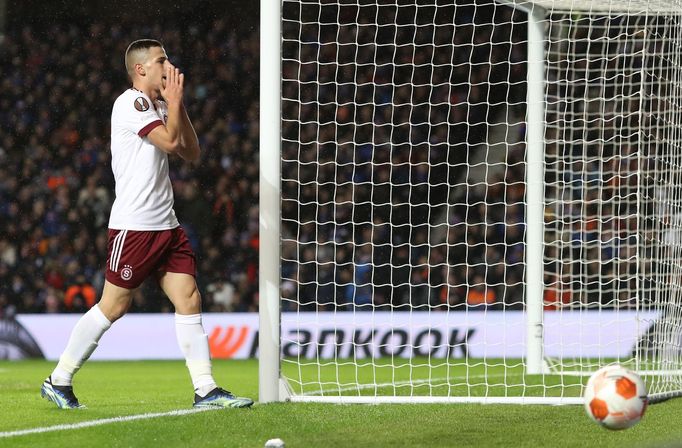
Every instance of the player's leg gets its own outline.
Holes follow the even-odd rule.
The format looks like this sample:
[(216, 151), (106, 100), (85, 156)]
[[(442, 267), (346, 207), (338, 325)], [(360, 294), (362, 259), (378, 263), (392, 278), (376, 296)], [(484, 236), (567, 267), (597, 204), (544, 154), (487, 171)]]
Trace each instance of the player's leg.
[(64, 351), (56, 368), (43, 384), (41, 391), (41, 395), (56, 403), (61, 408), (70, 408), (79, 407), (78, 401), (73, 393), (72, 378), (94, 351), (102, 335), (108, 330), (112, 323), (126, 313), (132, 302), (132, 293), (153, 270), (158, 261), (163, 255), (165, 247), (155, 244), (159, 236), (158, 232), (141, 232), (110, 229), (104, 288), (99, 303), (82, 316), (74, 328)]
[(100, 302), (82, 316), (73, 329), (66, 347), (55, 369), (45, 381), (41, 389), (41, 395), (53, 402), (60, 408), (77, 408), (81, 406), (73, 392), (72, 383), (73, 376), (82, 366), (85, 361), (91, 356), (103, 334), (108, 330), (113, 322), (125, 314), (132, 301), (132, 290), (121, 288), (106, 281)]
[(174, 305), (176, 311), (175, 318), (177, 340), (185, 359), (193, 384), (195, 392), (194, 407), (250, 407), (254, 402), (249, 398), (236, 397), (230, 392), (218, 387), (212, 375), (212, 369), (208, 339), (202, 324), (201, 313), (201, 299), (194, 276), (186, 273), (164, 272), (159, 275), (159, 284)]
[(105, 280), (102, 296), (98, 304), (97, 305), (108, 320), (112, 323), (124, 316), (131, 307), (133, 294), (136, 288), (130, 289), (118, 286)]
[(167, 272), (159, 275), (159, 284), (175, 307), (175, 325), (178, 344), (185, 358), (191, 376), (195, 391), (198, 395), (204, 395), (217, 386), (212, 376), (210, 354), (207, 336), (204, 331), (201, 316), (201, 300), (194, 277), (188, 274), (182, 273)]

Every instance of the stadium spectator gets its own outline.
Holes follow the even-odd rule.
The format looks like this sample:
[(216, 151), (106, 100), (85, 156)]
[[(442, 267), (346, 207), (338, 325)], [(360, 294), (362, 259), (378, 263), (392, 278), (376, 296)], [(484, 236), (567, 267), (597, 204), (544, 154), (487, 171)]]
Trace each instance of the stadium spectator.
[(486, 306), (495, 304), (497, 298), (494, 290), (486, 285), (484, 277), (479, 274), (474, 276), (471, 282), (471, 285), (468, 290), (466, 298), (467, 305), (475, 307)]
[[(252, 213), (258, 203), (258, 99), (257, 95), (258, 33), (246, 23), (229, 24), (223, 17), (204, 22), (189, 21), (163, 29), (142, 22), (132, 14), (122, 14), (114, 23), (105, 19), (46, 24), (10, 22), (0, 46), (0, 190), (0, 313), (66, 311), (65, 294), (77, 274), (82, 274), (96, 291), (101, 291), (107, 247), (103, 225), (107, 222), (114, 192), (109, 149), (109, 122), (114, 96), (126, 87), (120, 43), (138, 35), (156, 35), (177, 53), (177, 60), (192, 81), (187, 106), (190, 116), (196, 117), (195, 125), (205, 151), (196, 170), (171, 162), (170, 173), (175, 184), (179, 219), (191, 226), (193, 247), (197, 255), (200, 288), (219, 279), (233, 287), (241, 305), (235, 309), (252, 309), (256, 299), (254, 240), (258, 236)], [(132, 311), (163, 311), (169, 309), (160, 290), (152, 284), (145, 284), (134, 301)], [(205, 309), (211, 309), (211, 293), (206, 296)], [(232, 207), (226, 214), (225, 197)]]
[[(481, 285), (487, 290), (482, 301), (522, 304), (524, 195), (524, 151), (514, 151), (505, 174), (488, 193), (481, 186), (452, 194), (449, 187), (466, 168), (466, 154), (487, 138), (487, 129), (504, 98), (521, 103), (525, 89), (512, 89), (511, 72), (523, 80), (522, 28), (512, 27), (511, 10), (497, 9), (497, 27), (477, 27), (475, 15), (467, 7), (441, 11), (443, 17), (452, 12), (451, 22), (421, 29), (413, 23), (381, 27), (369, 24), (355, 25), (356, 16), (335, 16), (336, 25), (319, 29), (292, 20), (283, 22), (284, 41), (282, 207), (284, 309), (329, 310), (332, 302), (339, 309), (373, 310), (389, 304), (401, 309), (436, 307), (440, 310), (467, 306), (467, 293), (476, 294)], [(453, 203), (448, 234), (434, 246), (429, 221)], [(322, 247), (334, 247), (334, 273), (327, 272), (327, 259), (319, 258)], [(352, 35), (357, 47), (336, 44), (344, 35)], [(326, 285), (333, 278), (338, 286), (332, 298)], [(473, 273), (480, 273), (479, 282), (473, 282)], [(415, 47), (415, 41), (430, 45)]]
[[(396, 28), (366, 24), (349, 26), (357, 17), (330, 17), (335, 26), (303, 26), (296, 20), (284, 21), (284, 55), (282, 176), (282, 279), (283, 309), (349, 310), (360, 303), (389, 304), (405, 309), (415, 304), (434, 306), (441, 310), (464, 307), (473, 274), (480, 273), (499, 304), (521, 309), (524, 293), (525, 147), (511, 148), (502, 175), (492, 170), (485, 189), (472, 184), (450, 198), (450, 187), (460, 182), (468, 154), (485, 141), (497, 117), (510, 118), (500, 103), (522, 104), (525, 97), (524, 29), (508, 8), (495, 8), (493, 20), (483, 6), (474, 11), (461, 6), (447, 26), (417, 29), (411, 22)], [(198, 282), (201, 289), (213, 284), (205, 299), (206, 310), (255, 310), (257, 302), (258, 192), (258, 31), (218, 18), (161, 29), (124, 15), (113, 23), (104, 19), (40, 26), (20, 22), (10, 25), (0, 46), (0, 276), (0, 306), (11, 312), (65, 311), (64, 296), (76, 273), (82, 273), (97, 291), (101, 290), (106, 243), (100, 232), (113, 198), (108, 122), (114, 95), (127, 83), (119, 74), (121, 41), (140, 33), (157, 35), (177, 52), (177, 59), (192, 81), (192, 101), (187, 104), (205, 152), (195, 170), (171, 163), (178, 216), (187, 229), (198, 263)], [(623, 147), (565, 144), (574, 138), (547, 127), (547, 164), (559, 177), (547, 179), (547, 219), (557, 228), (548, 235), (557, 247), (545, 253), (546, 268), (570, 269), (558, 286), (571, 292), (571, 302), (607, 303), (620, 295), (613, 277), (629, 271), (632, 243), (627, 240), (630, 210), (607, 203), (615, 195), (633, 195), (638, 148), (618, 139)], [(132, 311), (168, 311), (165, 300), (156, 286), (145, 284), (134, 301)], [(432, 245), (428, 221), (441, 212), (449, 214), (446, 236)], [(595, 215), (580, 204), (603, 202), (601, 228), (595, 233)], [(588, 252), (605, 265), (578, 272)], [(335, 44), (343, 35), (352, 35), (359, 46)], [(358, 259), (360, 247), (371, 247), (370, 261)], [(415, 39), (434, 43), (439, 52), (424, 45), (413, 51)], [(582, 160), (587, 155), (604, 158), (604, 167)], [(585, 249), (587, 243), (600, 242), (601, 255)], [(391, 86), (393, 80), (408, 76), (411, 85)], [(593, 184), (603, 182), (603, 197), (595, 198)], [(559, 120), (549, 110), (548, 123)], [(87, 54), (104, 55), (93, 62)]]
[(81, 275), (77, 279), (77, 283), (67, 287), (64, 297), (64, 306), (67, 311), (81, 314), (85, 312), (90, 308), (95, 305), (96, 301), (97, 293), (93, 287), (85, 281), (85, 277)]

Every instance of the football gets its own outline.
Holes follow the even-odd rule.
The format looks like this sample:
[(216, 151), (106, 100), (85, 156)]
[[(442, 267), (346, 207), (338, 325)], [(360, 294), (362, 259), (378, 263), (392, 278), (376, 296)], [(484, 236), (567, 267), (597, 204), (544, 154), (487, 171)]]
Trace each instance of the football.
[(585, 409), (590, 418), (603, 427), (614, 430), (625, 429), (631, 427), (640, 421), (646, 410), (648, 402), (646, 387), (642, 379), (635, 373), (619, 365), (609, 365), (598, 370), (588, 380), (584, 393), (584, 403)]

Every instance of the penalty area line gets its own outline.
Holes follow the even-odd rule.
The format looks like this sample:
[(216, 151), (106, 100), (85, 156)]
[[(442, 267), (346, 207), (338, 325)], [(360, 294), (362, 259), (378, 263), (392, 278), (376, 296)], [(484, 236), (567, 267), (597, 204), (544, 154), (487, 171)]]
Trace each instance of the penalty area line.
[(86, 421), (70, 424), (63, 424), (51, 426), (25, 429), (12, 431), (0, 432), (0, 438), (6, 438), (33, 434), (60, 431), (65, 431), (116, 423), (165, 417), (180, 416), (213, 410), (213, 408), (197, 408), (195, 409), (187, 409), (164, 412), (139, 414)]

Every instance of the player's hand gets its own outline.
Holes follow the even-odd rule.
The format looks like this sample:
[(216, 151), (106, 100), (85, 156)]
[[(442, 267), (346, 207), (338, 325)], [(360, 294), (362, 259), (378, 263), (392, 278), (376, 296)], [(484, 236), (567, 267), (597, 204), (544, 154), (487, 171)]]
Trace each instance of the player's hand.
[(165, 83), (160, 92), (163, 97), (168, 104), (181, 104), (183, 95), (184, 83), (184, 74), (180, 73), (180, 70), (169, 63), (166, 67), (165, 74), (166, 78)]

